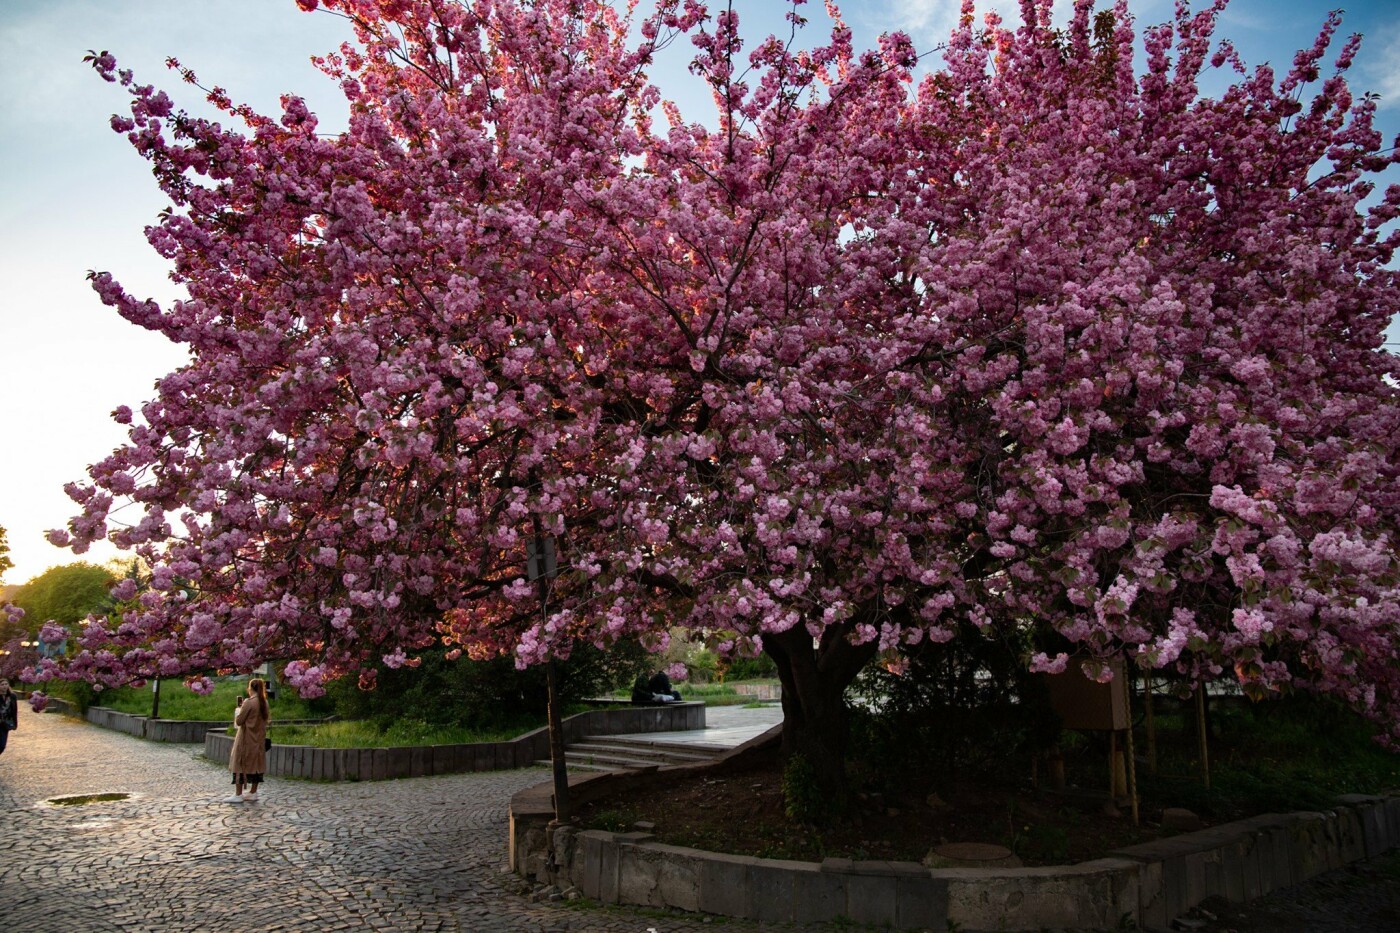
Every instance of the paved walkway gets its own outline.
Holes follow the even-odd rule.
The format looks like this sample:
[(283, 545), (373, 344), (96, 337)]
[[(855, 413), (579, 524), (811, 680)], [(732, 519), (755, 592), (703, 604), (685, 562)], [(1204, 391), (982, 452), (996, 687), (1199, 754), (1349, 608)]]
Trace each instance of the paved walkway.
[[(195, 746), (153, 744), (56, 715), (36, 715), (22, 708), (20, 726), (0, 760), (0, 927), (18, 933), (86, 933), (90, 931), (424, 931), (626, 931), (666, 933), (792, 929), (689, 915), (530, 902), (522, 881), (504, 871), (507, 803), (513, 792), (549, 778), (545, 769), (339, 784), (273, 779), (257, 804), (224, 804), (228, 774), (199, 757)], [(45, 803), (56, 796), (126, 792), (129, 800), (62, 807)], [(745, 728), (726, 711), (712, 720), (718, 730)]]

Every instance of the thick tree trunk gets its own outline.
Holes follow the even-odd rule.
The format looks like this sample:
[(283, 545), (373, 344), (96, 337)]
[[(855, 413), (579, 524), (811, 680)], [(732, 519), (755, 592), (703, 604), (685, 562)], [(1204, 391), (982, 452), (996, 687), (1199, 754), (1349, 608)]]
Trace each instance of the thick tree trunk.
[(846, 688), (876, 653), (875, 643), (855, 647), (848, 642), (846, 626), (827, 628), (819, 644), (800, 624), (784, 633), (764, 635), (764, 650), (775, 662), (783, 689), (782, 704), (784, 713), (782, 751), (786, 760), (800, 755), (810, 767), (816, 790), (828, 804), (828, 811), (833, 817), (846, 812), (849, 796), (845, 767), (847, 728), (843, 696)]

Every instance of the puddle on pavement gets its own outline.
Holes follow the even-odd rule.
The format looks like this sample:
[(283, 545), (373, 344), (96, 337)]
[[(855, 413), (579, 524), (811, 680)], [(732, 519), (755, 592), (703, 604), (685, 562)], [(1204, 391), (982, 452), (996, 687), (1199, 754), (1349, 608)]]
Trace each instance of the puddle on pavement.
[(54, 806), (79, 806), (128, 799), (131, 795), (127, 793), (104, 793), (50, 798), (47, 803)]

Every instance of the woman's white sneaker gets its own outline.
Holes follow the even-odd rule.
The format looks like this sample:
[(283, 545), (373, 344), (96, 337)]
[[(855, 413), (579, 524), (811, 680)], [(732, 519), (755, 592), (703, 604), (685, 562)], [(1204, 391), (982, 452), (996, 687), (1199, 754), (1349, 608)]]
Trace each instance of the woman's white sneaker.
[(222, 799), (222, 802), (229, 803), (239, 803), (243, 802), (245, 798), (239, 795), (230, 795)]

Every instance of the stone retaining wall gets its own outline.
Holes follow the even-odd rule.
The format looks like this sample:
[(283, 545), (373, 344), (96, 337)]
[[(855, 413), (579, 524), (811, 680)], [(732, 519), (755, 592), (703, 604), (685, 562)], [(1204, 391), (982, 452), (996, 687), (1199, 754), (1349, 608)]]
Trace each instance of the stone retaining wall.
[[(79, 715), (74, 705), (67, 700), (55, 697), (49, 697), (44, 712), (69, 715)], [(22, 694), (27, 698), (29, 694)]]
[[(153, 720), (148, 717), (124, 713), (106, 707), (90, 706), (85, 715), (86, 720), (96, 725), (152, 741), (193, 744), (203, 743), (207, 734), (212, 730), (223, 730), (229, 726), (228, 720), (209, 721)], [(322, 720), (308, 720), (304, 722), (319, 722)]]
[[(267, 775), (325, 780), (377, 780), (451, 773), (524, 768), (549, 757), (548, 729), (541, 728), (511, 740), (469, 744), (357, 749), (323, 748), (274, 744), (268, 754)], [(566, 744), (590, 736), (703, 729), (705, 725), (705, 704), (689, 702), (666, 705), (588, 711), (567, 718), (562, 722)], [(233, 741), (225, 730), (209, 732), (204, 737), (206, 759), (227, 765)]]
[[(1336, 810), (1263, 816), (1111, 852), (1103, 859), (1068, 866), (990, 869), (928, 869), (917, 863), (830, 859), (813, 863), (732, 856), (660, 844), (647, 833), (615, 833), (564, 826), (553, 829), (554, 863), (545, 858), (542, 827), (518, 818), (512, 801), (512, 865), (517, 871), (564, 888), (572, 885), (596, 901), (687, 910), (769, 922), (813, 923), (844, 917), (856, 923), (904, 929), (1006, 930), (1091, 928), (1164, 930), (1178, 916), (1214, 894), (1241, 903), (1362, 859), (1376, 857), (1400, 844), (1400, 797), (1340, 797)], [(522, 792), (522, 802), (540, 796), (535, 788)]]

